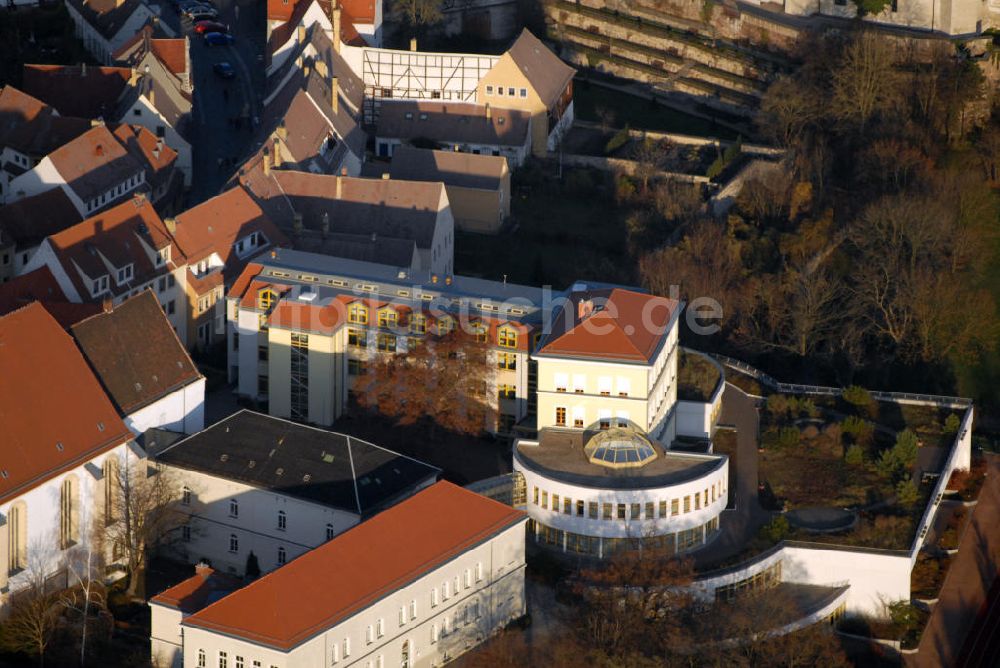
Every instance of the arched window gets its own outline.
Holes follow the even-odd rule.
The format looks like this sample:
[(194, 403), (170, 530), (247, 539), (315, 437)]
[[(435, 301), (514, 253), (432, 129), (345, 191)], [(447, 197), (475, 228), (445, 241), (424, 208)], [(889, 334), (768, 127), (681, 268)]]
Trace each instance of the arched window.
[(206, 668), (207, 664), (207, 659), (205, 651), (199, 648), (197, 658), (197, 668)]
[(237, 499), (230, 499), (229, 504), (229, 516), (235, 518), (239, 517), (239, 505)]
[(106, 526), (112, 524), (117, 518), (117, 501), (119, 493), (119, 463), (117, 457), (113, 455), (106, 458), (103, 467), (103, 512)]
[(26, 568), (27, 562), (27, 506), (22, 500), (12, 505), (8, 513), (8, 543), (9, 547), (7, 569), (11, 572), (16, 572)]
[(75, 476), (67, 476), (62, 483), (60, 497), (60, 545), (62, 549), (66, 549), (78, 543), (79, 503), (79, 486)]
[(285, 511), (280, 510), (278, 511), (277, 526), (278, 529), (284, 531), (287, 525), (287, 517)]
[(335, 530), (333, 524), (328, 523), (326, 526), (326, 541), (332, 540), (335, 536)]
[(277, 561), (278, 565), (284, 565), (287, 560), (287, 554), (285, 548), (279, 545), (278, 552)]
[(239, 551), (239, 542), (237, 534), (230, 534), (229, 539), (229, 552), (235, 553)]

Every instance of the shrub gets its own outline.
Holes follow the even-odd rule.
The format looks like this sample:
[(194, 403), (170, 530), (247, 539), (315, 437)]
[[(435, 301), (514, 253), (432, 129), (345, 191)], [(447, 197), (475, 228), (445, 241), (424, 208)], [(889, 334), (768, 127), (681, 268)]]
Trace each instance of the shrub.
[(787, 518), (783, 515), (778, 515), (760, 529), (760, 536), (769, 543), (777, 543), (787, 537), (791, 529)]
[(846, 463), (852, 466), (859, 466), (864, 464), (864, 451), (858, 444), (852, 444), (847, 450), (844, 457)]
[(916, 504), (919, 498), (919, 492), (916, 485), (912, 479), (900, 481), (896, 487), (896, 499), (899, 504), (905, 507), (911, 507)]
[(767, 397), (766, 407), (769, 414), (775, 418), (786, 417), (791, 412), (790, 399), (787, 395), (779, 394), (772, 394)]
[(872, 425), (864, 419), (854, 416), (848, 416), (841, 425), (842, 431), (855, 443), (864, 447), (870, 445), (873, 439), (874, 433), (874, 429)]
[(716, 178), (723, 170), (726, 164), (721, 156), (713, 161), (706, 170), (706, 177), (710, 179)]
[(875, 402), (867, 390), (857, 385), (853, 385), (844, 389), (842, 393), (842, 398), (849, 404), (855, 407), (859, 413), (871, 416), (876, 408)]
[(783, 447), (793, 447), (799, 443), (801, 435), (799, 429), (793, 426), (787, 426), (780, 429), (778, 437), (778, 444)]
[(805, 398), (798, 401), (798, 410), (801, 415), (812, 418), (817, 418), (821, 412), (812, 399)]
[(892, 449), (892, 452), (902, 468), (909, 469), (913, 467), (917, 459), (919, 447), (918, 440), (915, 433), (908, 429), (898, 433), (896, 442)]
[(609, 155), (616, 151), (627, 143), (630, 139), (630, 129), (627, 122), (625, 126), (615, 133), (607, 143), (605, 147), (605, 154)]
[(876, 470), (879, 476), (889, 479), (895, 476), (900, 469), (899, 464), (891, 449), (881, 451), (879, 458), (876, 461)]
[(943, 430), (944, 434), (953, 434), (957, 433), (960, 425), (960, 418), (955, 413), (949, 414), (944, 423)]

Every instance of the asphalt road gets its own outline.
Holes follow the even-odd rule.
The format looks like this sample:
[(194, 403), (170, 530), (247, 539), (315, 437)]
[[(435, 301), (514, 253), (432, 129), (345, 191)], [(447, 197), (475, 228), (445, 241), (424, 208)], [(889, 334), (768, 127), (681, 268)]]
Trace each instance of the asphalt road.
[[(224, 183), (250, 152), (254, 119), (259, 118), (261, 94), (264, 88), (263, 54), (265, 46), (265, 4), (248, 0), (214, 0), (221, 22), (228, 24), (235, 40), (231, 46), (208, 47), (188, 20), (179, 16), (170, 6), (164, 6), (161, 18), (190, 39), (194, 89), (193, 124), (190, 136), (193, 153), (193, 181), (187, 204), (192, 206), (218, 193)], [(236, 71), (236, 78), (223, 81), (213, 70), (213, 64), (228, 61)]]

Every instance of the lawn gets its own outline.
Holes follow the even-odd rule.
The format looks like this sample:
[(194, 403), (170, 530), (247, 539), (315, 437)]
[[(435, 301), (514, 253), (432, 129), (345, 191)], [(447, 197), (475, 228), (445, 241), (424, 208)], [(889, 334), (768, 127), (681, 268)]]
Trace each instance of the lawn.
[(531, 285), (550, 285), (557, 289), (566, 288), (576, 280), (595, 280), (603, 282), (635, 284), (637, 263), (629, 255), (625, 220), (631, 210), (616, 205), (606, 181), (607, 176), (590, 170), (566, 169), (562, 182), (558, 178), (558, 166), (546, 162), (523, 168), (516, 176), (512, 207), (513, 227), (497, 236), (456, 232), (455, 261), (457, 274)]
[(600, 110), (610, 112), (614, 119), (608, 124), (615, 127), (622, 127), (627, 123), (629, 128), (716, 138), (726, 140), (736, 139), (737, 133), (708, 119), (682, 112), (651, 100), (611, 90), (584, 80), (576, 80), (574, 84), (574, 109), (575, 117), (585, 121), (601, 122)]
[(703, 354), (691, 353), (681, 349), (678, 364), (678, 399), (691, 401), (706, 402), (710, 400), (713, 393), (720, 380), (720, 374), (717, 367)]

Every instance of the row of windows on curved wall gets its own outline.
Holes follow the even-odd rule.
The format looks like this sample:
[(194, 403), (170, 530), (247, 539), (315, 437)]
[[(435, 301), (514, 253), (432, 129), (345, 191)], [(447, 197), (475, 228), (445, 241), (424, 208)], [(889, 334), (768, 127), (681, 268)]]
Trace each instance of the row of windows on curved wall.
[(534, 485), (532, 492), (532, 503), (544, 509), (562, 513), (569, 516), (584, 517), (595, 520), (640, 520), (663, 519), (700, 510), (726, 495), (724, 480), (718, 480), (702, 491), (676, 498), (638, 503), (616, 503), (576, 500), (540, 489)]
[(590, 536), (553, 528), (534, 520), (529, 520), (528, 531), (534, 535), (536, 543), (562, 550), (563, 552), (604, 558), (618, 553), (640, 549), (652, 549), (664, 552), (669, 555), (687, 552), (702, 546), (718, 532), (719, 522), (718, 517), (714, 517), (704, 524), (685, 530), (653, 536), (616, 538)]

